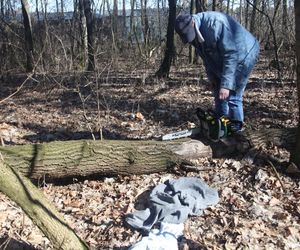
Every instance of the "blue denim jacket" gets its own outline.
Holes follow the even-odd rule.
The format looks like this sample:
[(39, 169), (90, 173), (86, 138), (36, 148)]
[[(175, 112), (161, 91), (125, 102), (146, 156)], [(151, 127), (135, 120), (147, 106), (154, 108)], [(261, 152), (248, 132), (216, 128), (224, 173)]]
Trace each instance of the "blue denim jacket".
[(223, 13), (219, 12), (207, 11), (209, 12), (203, 12), (193, 15), (196, 28), (198, 28), (204, 39), (204, 42), (200, 43), (196, 49), (198, 54), (200, 55), (204, 62), (209, 80), (216, 80), (220, 81), (220, 87), (221, 87), (235, 91), (246, 86), (239, 86), (247, 84), (236, 82), (237, 76), (238, 74), (249, 75), (257, 59), (259, 48), (258, 42), (255, 37), (240, 24), (231, 17)]

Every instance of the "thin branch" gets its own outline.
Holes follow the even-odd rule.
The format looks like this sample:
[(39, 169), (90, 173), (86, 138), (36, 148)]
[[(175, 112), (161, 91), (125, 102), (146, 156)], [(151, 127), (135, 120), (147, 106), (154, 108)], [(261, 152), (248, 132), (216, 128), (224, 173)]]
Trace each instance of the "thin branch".
[(267, 160), (267, 161), (272, 168), (272, 169), (276, 176), (281, 186), (283, 191), (285, 191), (285, 189), (284, 185), (281, 180), (279, 175), (275, 167), (271, 161), (269, 160)]
[(32, 75), (35, 73), (30, 73), (20, 86), (18, 87), (16, 91), (7, 97), (1, 100), (0, 99), (0, 104), (4, 103), (6, 101), (18, 93), (27, 82), (29, 79), (32, 79)]
[(270, 26), (271, 31), (273, 39), (274, 45), (275, 58), (277, 65), (276, 64), (277, 68), (278, 78), (281, 84), (282, 84), (282, 82), (281, 69), (279, 64), (278, 49), (276, 37), (275, 31), (271, 20), (268, 14), (267, 14), (263, 11), (259, 9), (248, 0), (246, 0), (247, 3), (253, 7), (253, 8), (266, 17)]

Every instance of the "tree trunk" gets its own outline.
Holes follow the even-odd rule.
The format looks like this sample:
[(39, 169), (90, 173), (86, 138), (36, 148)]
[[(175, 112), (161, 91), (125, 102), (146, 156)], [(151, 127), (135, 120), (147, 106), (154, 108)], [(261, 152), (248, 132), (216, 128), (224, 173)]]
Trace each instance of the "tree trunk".
[(176, 18), (176, 0), (169, 0), (169, 14), (167, 32), (167, 38), (165, 54), (162, 64), (161, 64), (159, 69), (156, 73), (157, 78), (158, 77), (168, 77), (169, 75), (170, 70), (172, 61), (173, 60), (175, 55), (174, 34), (174, 26)]
[(32, 31), (30, 15), (29, 9), (29, 5), (27, 0), (21, 0), (22, 7), (23, 21), (25, 32), (25, 40), (26, 52), (26, 56), (27, 60), (26, 67), (27, 72), (31, 72), (32, 71), (34, 67), (33, 52), (33, 44)]
[(290, 35), (289, 37), (288, 20), (288, 14), (287, 5), (287, 0), (283, 0), (282, 3), (282, 27), (283, 43), (285, 48), (289, 43)]
[(226, 14), (229, 14), (230, 6), (230, 0), (227, 0), (226, 10)]
[[(294, 2), (295, 14), (295, 19), (296, 39), (296, 48), (297, 68), (297, 85), (298, 103), (298, 113), (300, 114), (299, 109), (300, 111), (300, 4), (299, 0), (295, 0)], [(300, 169), (300, 153), (299, 155), (300, 149), (300, 123), (298, 120), (298, 128), (296, 140), (297, 140), (295, 149), (291, 154), (291, 161), (294, 162)]]
[[(192, 64), (195, 62), (195, 55), (196, 57), (195, 47), (191, 45), (189, 45), (189, 63)], [(190, 14), (195, 14), (196, 12), (196, 0), (191, 0)]]
[(216, 0), (213, 0), (212, 3), (212, 11), (216, 11)]
[(216, 143), (211, 144), (212, 152), (213, 157), (226, 157), (239, 154), (248, 154), (249, 150), (253, 150), (260, 155), (260, 148), (271, 144), (279, 147), (283, 147), (290, 151), (295, 147), (296, 141), (295, 139), (296, 135), (296, 129), (292, 128), (293, 129), (265, 129), (258, 131), (250, 131), (242, 136), (237, 135), (223, 139)]
[(136, 3), (136, 0), (130, 0), (130, 5), (131, 7), (130, 12), (131, 10), (130, 15), (130, 36), (131, 38), (134, 28), (134, 11)]
[[(276, 17), (280, 6), (281, 0), (277, 0), (276, 3), (274, 1), (275, 8), (272, 18), (271, 23), (270, 21), (272, 27), (273, 25), (274, 27), (275, 23)], [(271, 44), (270, 39), (273, 35), (274, 38), (274, 35), (272, 29), (271, 29), (266, 39), (266, 46), (268, 50), (268, 45), (270, 48)], [(269, 19), (269, 14), (268, 17)], [(248, 1), (250, 0), (246, 0)]]
[(112, 24), (113, 31), (114, 35), (117, 35), (118, 33), (118, 2), (119, 1), (115, 0), (113, 2), (113, 9)]
[(254, 0), (253, 2), (253, 6), (251, 15), (250, 26), (250, 32), (254, 34), (255, 33), (256, 23), (256, 16), (257, 4), (258, 0)]
[(188, 139), (184, 140), (164, 141), (122, 141), (114, 140), (92, 141), (86, 140), (55, 142), (33, 145), (20, 145), (16, 146), (0, 147), (0, 152), (3, 156), (6, 163), (24, 175), (32, 179), (37, 179), (45, 177), (48, 179), (69, 178), (73, 177), (97, 175), (119, 175), (146, 174), (167, 171), (176, 165), (185, 164), (191, 164), (189, 160), (195, 158), (228, 156), (228, 154), (245, 153), (251, 148), (255, 147), (259, 148), (263, 145), (270, 143), (290, 149), (295, 145), (295, 140), (296, 130), (288, 129), (284, 130), (280, 129), (267, 129), (260, 131), (253, 131), (245, 137), (230, 137), (217, 143), (212, 143), (209, 145), (204, 145), (201, 141)]
[(242, 25), (243, 23), (243, 5), (242, 7), (243, 3), (243, 0), (240, 0), (239, 15), (239, 21)]
[(150, 30), (148, 17), (147, 10), (147, 0), (142, 0), (140, 1), (141, 9), (141, 22), (143, 30), (143, 34), (144, 42), (145, 51), (148, 51), (149, 41), (149, 34)]
[(4, 6), (4, 0), (0, 0), (0, 6), (1, 4), (0, 8), (1, 12), (0, 10), (1, 16), (3, 19), (5, 17)]
[(158, 0), (157, 3), (157, 16), (158, 26), (159, 38), (159, 42), (161, 46), (162, 40), (162, 32), (161, 17), (160, 4), (160, 0)]
[(122, 33), (125, 39), (125, 37), (127, 37), (126, 22), (126, 5), (125, 0), (123, 0), (122, 3), (123, 6), (122, 11), (123, 25), (122, 29)]
[(71, 250), (88, 249), (88, 247), (74, 232), (67, 224), (63, 218), (63, 217), (47, 199), (42, 192), (37, 189), (27, 178), (21, 175), (11, 167), (8, 166), (0, 159), (0, 191), (6, 195), (20, 206), (50, 241), (55, 249), (69, 249)]
[(94, 71), (95, 67), (94, 47), (93, 28), (93, 21), (91, 5), (91, 1), (89, 0), (85, 0), (83, 1), (84, 7), (84, 12), (86, 20), (87, 37), (88, 49), (88, 65), (87, 70), (90, 71)]
[[(170, 142), (154, 141), (119, 141), (115, 140), (111, 141), (107, 140), (99, 141), (80, 140), (76, 141), (53, 142), (45, 144), (29, 145), (23, 145), (7, 147), (0, 147), (0, 152), (3, 156), (6, 163), (27, 177), (34, 179), (42, 178), (46, 176), (50, 179), (54, 179), (66, 177), (100, 175), (115, 175), (119, 174), (124, 175), (153, 173), (158, 172), (165, 171), (176, 164), (180, 164), (187, 161), (186, 159), (193, 157), (193, 153), (197, 157), (211, 156), (212, 152), (209, 146), (206, 146), (198, 141), (184, 143), (180, 140)], [(190, 152), (185, 152), (185, 148), (188, 148)]]
[(248, 19), (249, 11), (249, 4), (247, 0), (245, 2), (246, 6), (245, 13), (245, 28), (249, 29), (248, 28), (249, 24), (249, 17)]
[(82, 67), (85, 68), (87, 64), (88, 56), (88, 45), (87, 26), (87, 22), (86, 17), (84, 11), (84, 3), (82, 3), (86, 0), (79, 0), (79, 4), (80, 22), (80, 30), (81, 40), (82, 58)]
[(61, 6), (61, 12), (60, 15), (61, 13), (61, 17), (62, 19), (64, 24), (64, 4), (63, 0), (61, 0), (60, 4), (61, 4), (60, 8)]
[(207, 11), (208, 7), (208, 5), (207, 0), (195, 0), (196, 2), (196, 12), (199, 13), (197, 12), (202, 12)]
[(59, 16), (59, 12), (60, 13), (58, 0), (56, 0), (56, 10), (57, 16)]

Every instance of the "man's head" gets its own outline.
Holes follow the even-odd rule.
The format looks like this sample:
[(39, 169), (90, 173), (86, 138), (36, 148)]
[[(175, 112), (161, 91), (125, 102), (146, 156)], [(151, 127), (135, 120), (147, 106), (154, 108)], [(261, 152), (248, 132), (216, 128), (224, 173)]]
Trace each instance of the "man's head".
[(194, 25), (194, 23), (191, 15), (187, 14), (183, 14), (185, 15), (180, 15), (176, 18), (175, 25), (175, 30), (181, 38), (182, 42), (186, 44), (186, 43), (190, 43), (195, 39), (196, 35)]

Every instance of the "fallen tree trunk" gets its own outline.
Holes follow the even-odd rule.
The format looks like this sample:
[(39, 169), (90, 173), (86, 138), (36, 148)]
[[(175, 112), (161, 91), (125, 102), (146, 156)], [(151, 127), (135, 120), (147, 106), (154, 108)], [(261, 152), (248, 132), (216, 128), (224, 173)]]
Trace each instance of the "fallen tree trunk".
[(201, 141), (195, 140), (153, 141), (139, 141), (135, 140), (127, 141), (110, 140), (96, 141), (85, 140), (52, 142), (43, 144), (0, 147), (0, 153), (2, 153), (6, 163), (24, 175), (32, 179), (37, 179), (45, 177), (48, 179), (65, 178), (79, 176), (104, 175), (117, 175), (146, 174), (165, 171), (177, 165), (187, 163), (192, 158), (199, 158), (216, 156), (217, 157), (225, 156), (229, 154), (241, 152), (244, 153), (251, 148), (255, 147), (259, 147), (269, 143), (290, 148), (295, 144), (296, 130), (292, 129), (265, 129), (267, 130), (254, 131), (245, 136), (233, 137), (220, 142), (204, 145)]
[(257, 131), (248, 131), (244, 134), (226, 138), (226, 139), (222, 140), (218, 143), (212, 144), (213, 156), (216, 157), (221, 157), (232, 154), (237, 153), (247, 153), (251, 149), (258, 149), (265, 146), (270, 145), (274, 145), (280, 147), (286, 148), (287, 150), (291, 150), (296, 144), (296, 134), (297, 132), (295, 128), (285, 128), (283, 129), (264, 129)]
[(94, 174), (101, 175), (115, 175), (119, 174), (123, 175), (140, 174), (144, 174), (165, 171), (177, 164), (181, 164), (194, 157), (211, 157), (212, 153), (212, 149), (199, 141), (183, 141), (181, 140), (161, 142), (163, 141), (128, 141), (106, 140), (100, 141), (80, 140), (78, 141), (63, 141), (32, 145), (21, 145), (4, 147), (0, 147), (0, 152), (3, 156), (6, 163), (24, 175), (32, 179), (38, 179), (46, 176), (48, 179), (64, 178), (78, 176), (90, 176)]
[(29, 179), (21, 175), (0, 160), (0, 191), (6, 195), (12, 200), (18, 204), (50, 241), (55, 249), (64, 249), (77, 250), (88, 249), (88, 247), (74, 232), (67, 224), (64, 220), (62, 215), (59, 214), (56, 209), (47, 199), (44, 195), (37, 187), (33, 185)]

